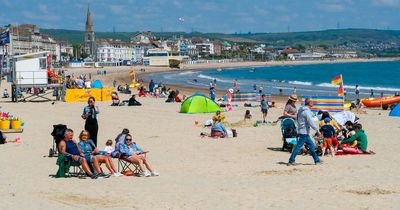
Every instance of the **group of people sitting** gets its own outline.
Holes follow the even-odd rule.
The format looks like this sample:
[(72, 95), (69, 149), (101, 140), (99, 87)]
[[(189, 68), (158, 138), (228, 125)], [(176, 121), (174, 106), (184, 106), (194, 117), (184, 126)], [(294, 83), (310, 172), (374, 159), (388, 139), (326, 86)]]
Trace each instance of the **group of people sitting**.
[(319, 130), (321, 134), (320, 138), (318, 138), (316, 143), (321, 145), (322, 151), (322, 155), (324, 155), (326, 151), (330, 151), (331, 156), (334, 156), (337, 151), (341, 149), (344, 153), (351, 154), (358, 154), (369, 153), (367, 150), (368, 140), (366, 134), (362, 128), (362, 124), (355, 122), (349, 121), (345, 122), (343, 127), (338, 124), (332, 116), (327, 112), (319, 112), (320, 116)]
[(76, 88), (80, 89), (85, 88), (91, 88), (91, 74), (89, 74), (88, 78), (86, 74), (82, 74), (77, 77), (76, 78), (74, 74), (70, 75), (67, 75), (66, 78), (66, 88), (71, 89)]
[[(86, 175), (94, 179), (108, 178), (108, 177), (113, 176), (118, 177), (124, 175), (117, 171), (113, 163), (112, 158), (120, 158), (133, 164), (138, 165), (141, 172), (139, 176), (149, 177), (150, 176), (158, 176), (158, 173), (153, 169), (148, 160), (147, 155), (148, 151), (144, 151), (138, 147), (129, 133), (129, 129), (124, 129), (122, 133), (118, 135), (115, 140), (116, 144), (114, 148), (112, 148), (112, 140), (107, 140), (105, 149), (100, 151), (95, 145), (91, 139), (88, 131), (84, 130), (79, 134), (79, 142), (74, 141), (74, 133), (72, 129), (65, 129), (64, 138), (58, 142), (58, 149), (61, 156), (60, 156), (77, 163), (81, 165)], [(99, 166), (104, 162), (106, 166), (110, 173), (111, 174), (105, 174)]]
[[(351, 121), (347, 121), (343, 126), (339, 125), (331, 115), (327, 112), (319, 111), (317, 115), (319, 122), (319, 131), (322, 135), (316, 138), (316, 144), (321, 146), (323, 156), (326, 152), (330, 152), (333, 157), (337, 151), (341, 149), (344, 153), (353, 154), (357, 154), (368, 153), (367, 148), (368, 142), (367, 137), (360, 123), (355, 123)], [(278, 120), (286, 118), (291, 118), (297, 121), (297, 115), (298, 113), (296, 105), (297, 100), (298, 100), (296, 95), (291, 95), (288, 100), (286, 104), (284, 109), (283, 114)]]
[(125, 100), (121, 102), (119, 97), (117, 93), (116, 92), (112, 92), (111, 96), (112, 98), (112, 102), (111, 106), (141, 106), (142, 104), (138, 101), (136, 99), (136, 95), (134, 94), (128, 99), (130, 100)]

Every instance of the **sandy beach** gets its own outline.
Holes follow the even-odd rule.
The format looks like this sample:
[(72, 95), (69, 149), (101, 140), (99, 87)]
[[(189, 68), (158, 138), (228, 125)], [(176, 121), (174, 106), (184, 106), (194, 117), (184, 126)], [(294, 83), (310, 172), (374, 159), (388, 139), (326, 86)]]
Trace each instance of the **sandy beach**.
[[(41, 103), (12, 103), (5, 99), (1, 99), (1, 111), (9, 112), (21, 118), (25, 124), (23, 134), (7, 134), (8, 140), (12, 141), (19, 135), (23, 143), (8, 143), (0, 146), (0, 185), (1, 209), (135, 209), (344, 209), (397, 209), (400, 204), (400, 166), (397, 161), (400, 144), (399, 133), (400, 129), (399, 118), (389, 117), (387, 110), (366, 109), (367, 113), (358, 115), (369, 139), (368, 149), (375, 151), (376, 155), (322, 157), (323, 165), (314, 165), (311, 156), (298, 156), (296, 160), (301, 165), (289, 167), (284, 164), (288, 161), (290, 153), (279, 151), (282, 145), (280, 125), (265, 125), (256, 127), (243, 125), (235, 128), (238, 132), (238, 137), (223, 139), (201, 138), (199, 134), (210, 130), (199, 125), (195, 125), (194, 121), (204, 122), (211, 118), (213, 114), (179, 114), (180, 103), (164, 103), (165, 99), (139, 98), (143, 106), (139, 107), (112, 107), (109, 102), (96, 102), (100, 109), (99, 120), (99, 148), (103, 150), (107, 139), (114, 139), (124, 128), (128, 128), (139, 146), (150, 151), (148, 158), (160, 174), (160, 177), (113, 177), (101, 180), (70, 178), (51, 178), (57, 172), (56, 159), (47, 157), (53, 139), (50, 134), (54, 124), (64, 123), (75, 131), (75, 140), (85, 124), (80, 116), (86, 103), (45, 102)], [(108, 86), (115, 79), (120, 83), (127, 83), (129, 67), (107, 68), (107, 76), (93, 75), (93, 78), (99, 78)], [(239, 103), (235, 110), (224, 113), (228, 122), (233, 123), (242, 120), (246, 109), (250, 109), (255, 121), (263, 118), (258, 107), (248, 108)], [(267, 119), (273, 121), (282, 114), (282, 108), (271, 108)], [(95, 73), (97, 69), (75, 69), (67, 71), (73, 73)], [(215, 67), (216, 65), (203, 65), (182, 68), (185, 69), (202, 69)], [(146, 72), (171, 71), (169, 68), (146, 68)], [(278, 107), (283, 107), (286, 98), (277, 99)], [(262, 63), (243, 63), (244, 66), (266, 65)], [(194, 89), (184, 89), (185, 94), (194, 93)], [(9, 88), (9, 84), (2, 82), (2, 88)], [(122, 99), (126, 99), (130, 96), (121, 94)], [(218, 67), (229, 68), (225, 64)], [(134, 67), (136, 72), (141, 67)], [(108, 171), (103, 164), (103, 170)]]

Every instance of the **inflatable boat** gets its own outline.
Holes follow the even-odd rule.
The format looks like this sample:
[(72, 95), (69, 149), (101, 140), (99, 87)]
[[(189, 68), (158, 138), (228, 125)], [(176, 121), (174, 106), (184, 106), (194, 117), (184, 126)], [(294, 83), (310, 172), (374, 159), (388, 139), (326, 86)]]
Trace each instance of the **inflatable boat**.
[(399, 103), (400, 101), (400, 96), (388, 96), (390, 97), (376, 98), (370, 98), (361, 100), (361, 101), (365, 106), (370, 107), (379, 107), (383, 105), (393, 104), (395, 103)]

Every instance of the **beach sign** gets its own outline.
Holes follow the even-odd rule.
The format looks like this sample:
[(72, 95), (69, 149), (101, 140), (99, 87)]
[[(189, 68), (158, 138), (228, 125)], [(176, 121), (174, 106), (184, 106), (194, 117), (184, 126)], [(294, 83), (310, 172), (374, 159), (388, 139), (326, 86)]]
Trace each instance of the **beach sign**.
[(311, 111), (316, 112), (320, 111), (319, 110), (331, 112), (340, 112), (344, 111), (344, 97), (342, 96), (302, 96), (302, 105), (304, 105), (304, 100), (309, 97), (311, 97), (313, 100), (313, 106), (311, 109)]
[(66, 92), (65, 101), (68, 102), (87, 102), (89, 97), (93, 96), (96, 100), (97, 101), (101, 101), (101, 89), (67, 89)]

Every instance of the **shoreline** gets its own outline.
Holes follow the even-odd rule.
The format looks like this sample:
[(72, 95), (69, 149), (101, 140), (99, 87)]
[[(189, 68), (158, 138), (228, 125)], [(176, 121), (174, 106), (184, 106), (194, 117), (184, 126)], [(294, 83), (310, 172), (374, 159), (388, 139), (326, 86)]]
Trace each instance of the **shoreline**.
[[(400, 58), (376, 58), (372, 59), (346, 59), (332, 60), (304, 61), (280, 61), (258, 62), (246, 62), (224, 63), (214, 63), (192, 64), (181, 64), (181, 69), (174, 69), (167, 67), (139, 66), (129, 66), (107, 67), (102, 68), (99, 70), (108, 70), (106, 75), (96, 75), (98, 68), (67, 68), (68, 73), (81, 74), (92, 74), (92, 80), (99, 79), (102, 81), (103, 85), (111, 87), (114, 80), (116, 80), (118, 84), (128, 84), (132, 82), (128, 74), (131, 70), (135, 70), (136, 78), (141, 79), (145, 75), (156, 73), (176, 72), (193, 71), (201, 71), (218, 68), (226, 68), (223, 70), (228, 70), (247, 67), (258, 67), (279, 66), (302, 65), (334, 64), (343, 63), (377, 62), (393, 62), (400, 61)], [(192, 87), (181, 85), (165, 83), (168, 88), (181, 90), (179, 91), (183, 94), (188, 95), (198, 92), (208, 95), (208, 88), (196, 87)], [(216, 95), (225, 94), (225, 91), (221, 90), (217, 90)], [(148, 86), (149, 81), (143, 80), (143, 85)], [(147, 69), (144, 73), (140, 69)]]

